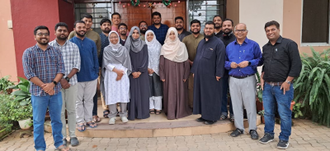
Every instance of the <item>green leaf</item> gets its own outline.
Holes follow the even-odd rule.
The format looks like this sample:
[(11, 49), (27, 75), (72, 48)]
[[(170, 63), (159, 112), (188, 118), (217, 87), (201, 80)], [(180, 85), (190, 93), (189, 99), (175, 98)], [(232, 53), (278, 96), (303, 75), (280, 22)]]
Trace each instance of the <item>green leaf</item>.
[(21, 90), (16, 90), (18, 91), (14, 91), (12, 94), (12, 95), (17, 96), (26, 96), (30, 93), (25, 92)]

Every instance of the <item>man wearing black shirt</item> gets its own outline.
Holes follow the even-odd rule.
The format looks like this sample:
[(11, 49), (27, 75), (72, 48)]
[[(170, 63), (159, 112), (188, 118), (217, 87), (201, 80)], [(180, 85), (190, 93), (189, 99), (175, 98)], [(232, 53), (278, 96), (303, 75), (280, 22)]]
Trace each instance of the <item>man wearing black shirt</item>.
[(236, 38), (234, 34), (233, 33), (233, 21), (230, 19), (225, 19), (222, 24), (222, 28), (221, 29), (223, 30), (221, 30), (223, 33), (221, 37), (220, 35), (220, 38), (223, 42), (225, 45), (226, 46), (230, 43), (234, 41), (235, 41)]
[(277, 103), (277, 109), (279, 113), (281, 122), (281, 132), (279, 136), (279, 141), (276, 148), (286, 149), (289, 145), (289, 137), (291, 134), (291, 115), (292, 113), (290, 109), (291, 102), (293, 99), (294, 93), (293, 86), (292, 82), (295, 77), (299, 77), (302, 66), (299, 53), (298, 47), (296, 43), (292, 40), (281, 37), (280, 34), (279, 23), (275, 21), (270, 21), (265, 24), (265, 31), (269, 42), (263, 46), (263, 53), (264, 65), (262, 71), (261, 80), (261, 84), (263, 91), (263, 104), (265, 113), (264, 115), (265, 121), (265, 125), (264, 129), (265, 133), (264, 137), (259, 140), (259, 142), (264, 144), (273, 141), (274, 137), (275, 111), (275, 103)]
[(220, 15), (216, 15), (213, 17), (213, 21), (215, 25), (214, 29), (215, 27), (214, 35), (219, 38), (222, 36), (223, 31), (221, 30), (222, 24), (222, 17), (221, 19)]

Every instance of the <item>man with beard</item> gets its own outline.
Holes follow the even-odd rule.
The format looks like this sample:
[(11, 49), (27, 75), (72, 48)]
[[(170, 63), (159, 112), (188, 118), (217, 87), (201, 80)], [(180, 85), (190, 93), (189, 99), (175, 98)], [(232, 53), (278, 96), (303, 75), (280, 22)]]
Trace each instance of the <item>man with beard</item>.
[(76, 108), (77, 91), (78, 91), (76, 83), (77, 83), (77, 78), (76, 74), (80, 69), (80, 56), (79, 49), (77, 45), (67, 40), (68, 34), (68, 27), (66, 23), (60, 22), (55, 25), (55, 31), (56, 39), (50, 42), (49, 45), (57, 48), (61, 51), (63, 58), (65, 69), (65, 74), (60, 81), (62, 88), (61, 90), (63, 103), (62, 104), (61, 120), (63, 125), (62, 129), (63, 141), (63, 145), (67, 145), (67, 141), (66, 139), (67, 135), (66, 126), (65, 113), (65, 109), (67, 110), (68, 120), (68, 127), (71, 146), (76, 146), (80, 144), (75, 134), (76, 114)]
[(160, 42), (161, 45), (163, 45), (166, 37), (167, 31), (169, 27), (167, 25), (163, 24), (161, 24), (161, 14), (158, 12), (153, 12), (151, 16), (152, 19), (154, 24), (148, 27), (148, 29), (152, 30), (155, 34), (156, 35), (156, 39)]
[(184, 38), (185, 37), (191, 34), (191, 33), (187, 31), (183, 28), (184, 26), (184, 21), (183, 17), (179, 16), (175, 18), (175, 28), (176, 28), (178, 32), (178, 36), (181, 42)]
[[(233, 21), (230, 19), (225, 19), (222, 24), (222, 29), (223, 33), (221, 37), (220, 35), (220, 37), (226, 48), (228, 44), (236, 40), (235, 36), (232, 31), (233, 29)], [(222, 107), (221, 109), (222, 113), (220, 119), (220, 120), (224, 120), (228, 118), (228, 111), (227, 107), (228, 101), (227, 95), (229, 87), (228, 80), (228, 71), (227, 69), (223, 78), (223, 90)], [(230, 100), (229, 107), (230, 117), (230, 121), (234, 122), (234, 116), (232, 108), (232, 103)]]
[(52, 131), (54, 142), (55, 148), (62, 151), (66, 151), (70, 149), (63, 145), (63, 136), (61, 132), (62, 128), (61, 115), (62, 104), (61, 85), (57, 83), (62, 79), (62, 78), (65, 73), (65, 69), (64, 64), (62, 57), (61, 51), (56, 48), (52, 46), (48, 45), (49, 39), (49, 29), (45, 26), (37, 26), (34, 30), (34, 34), (37, 44), (31, 47), (26, 49), (23, 54), (22, 59), (24, 74), (31, 84), (30, 89), (33, 112), (33, 123), (35, 150), (46, 150), (46, 145), (44, 137), (44, 126), (45, 114), (48, 107), (51, 118)]
[(222, 24), (222, 19), (219, 15), (215, 15), (213, 19), (213, 21), (215, 25), (215, 29), (214, 33), (216, 37), (220, 38), (222, 35), (223, 31), (221, 30)]
[(148, 25), (147, 25), (146, 21), (141, 21), (139, 24), (140, 34), (141, 32), (140, 39), (144, 41), (145, 41), (145, 34), (148, 29)]
[(201, 117), (197, 119), (198, 122), (202, 122), (205, 124), (214, 124), (220, 118), (221, 112), (221, 99), (223, 94), (218, 92), (221, 92), (223, 87), (222, 80), (223, 75), (224, 77), (225, 71), (224, 67), (225, 61), (225, 57), (226, 53), (224, 44), (220, 39), (214, 36), (214, 24), (211, 20), (205, 23), (204, 34), (204, 39), (198, 44), (196, 57), (193, 64), (191, 71), (194, 75), (194, 101), (193, 114), (201, 114)]
[(85, 125), (94, 128), (98, 126), (93, 120), (92, 114), (93, 106), (93, 97), (96, 93), (97, 81), (99, 69), (99, 64), (97, 55), (97, 51), (95, 43), (90, 39), (85, 36), (86, 32), (86, 26), (84, 21), (76, 21), (74, 25), (74, 31), (76, 32), (76, 36), (69, 40), (74, 43), (78, 46), (80, 53), (81, 61), (81, 65), (80, 72), (77, 73), (78, 82), (77, 86), (78, 88), (78, 92), (76, 104), (77, 130), (81, 132), (86, 130)]
[[(190, 24), (190, 30), (193, 33), (183, 38), (182, 42), (186, 45), (188, 52), (188, 57), (190, 65), (191, 67), (192, 65), (196, 55), (196, 50), (199, 43), (204, 37), (200, 32), (201, 26), (201, 25), (200, 21), (195, 19), (196, 20), (192, 20)], [(189, 105), (192, 109), (193, 107), (193, 93), (194, 79), (192, 75), (191, 73), (188, 79), (188, 99)]]
[(124, 23), (120, 23), (118, 26), (120, 39), (120, 43), (123, 47), (124, 46), (127, 38), (127, 29), (128, 31), (127, 27), (128, 28), (126, 24)]

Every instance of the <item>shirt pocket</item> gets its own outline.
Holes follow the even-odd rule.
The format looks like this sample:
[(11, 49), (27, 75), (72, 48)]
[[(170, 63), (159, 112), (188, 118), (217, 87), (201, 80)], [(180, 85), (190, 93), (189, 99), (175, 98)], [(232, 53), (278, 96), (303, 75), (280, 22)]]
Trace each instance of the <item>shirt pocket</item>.
[(273, 53), (274, 51), (273, 56), (274, 54), (274, 60), (278, 60), (281, 61), (286, 60), (287, 56), (285, 50), (285, 49), (278, 48), (274, 48)]
[(208, 59), (210, 59), (211, 58), (214, 51), (214, 49), (212, 48), (206, 48), (205, 50), (204, 48), (203, 57), (204, 57)]

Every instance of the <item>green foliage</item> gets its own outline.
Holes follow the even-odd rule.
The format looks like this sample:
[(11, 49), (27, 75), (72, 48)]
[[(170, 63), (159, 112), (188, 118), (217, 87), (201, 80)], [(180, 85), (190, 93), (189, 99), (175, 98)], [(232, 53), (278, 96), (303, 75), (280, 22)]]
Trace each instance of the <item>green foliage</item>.
[(301, 110), (302, 103), (301, 105), (301, 103), (295, 103), (295, 105), (293, 107), (292, 111), (294, 114), (294, 118), (297, 118), (303, 116), (303, 114)]
[(8, 88), (18, 89), (11, 94), (15, 96), (15, 102), (21, 103), (19, 104), (22, 106), (24, 106), (30, 104), (31, 106), (31, 95), (29, 91), (30, 86), (30, 82), (27, 80), (23, 78), (19, 77), (17, 77), (21, 80), (20, 81), (18, 84)]
[(11, 131), (12, 127), (12, 121), (8, 118), (10, 110), (9, 109), (7, 105), (8, 104), (13, 100), (14, 100), (13, 96), (6, 94), (0, 94), (0, 126), (0, 141), (4, 136), (4, 135)]
[(305, 116), (309, 113), (312, 113), (312, 120), (320, 124), (326, 125), (330, 128), (330, 67), (330, 57), (329, 55), (330, 49), (324, 51), (320, 53), (311, 48), (312, 56), (305, 55), (301, 57), (302, 63), (302, 70), (299, 77), (295, 81), (295, 86), (294, 84), (295, 91), (295, 95), (294, 102), (301, 102), (301, 106), (304, 110), (303, 112)]
[(260, 75), (259, 72), (256, 72), (257, 80), (257, 97), (260, 102), (264, 101), (262, 99), (262, 92), (263, 94), (261, 87)]
[(9, 80), (9, 77), (11, 76), (5, 76), (1, 78), (0, 81), (0, 91), (4, 91), (8, 89), (8, 87), (14, 85), (14, 83)]

